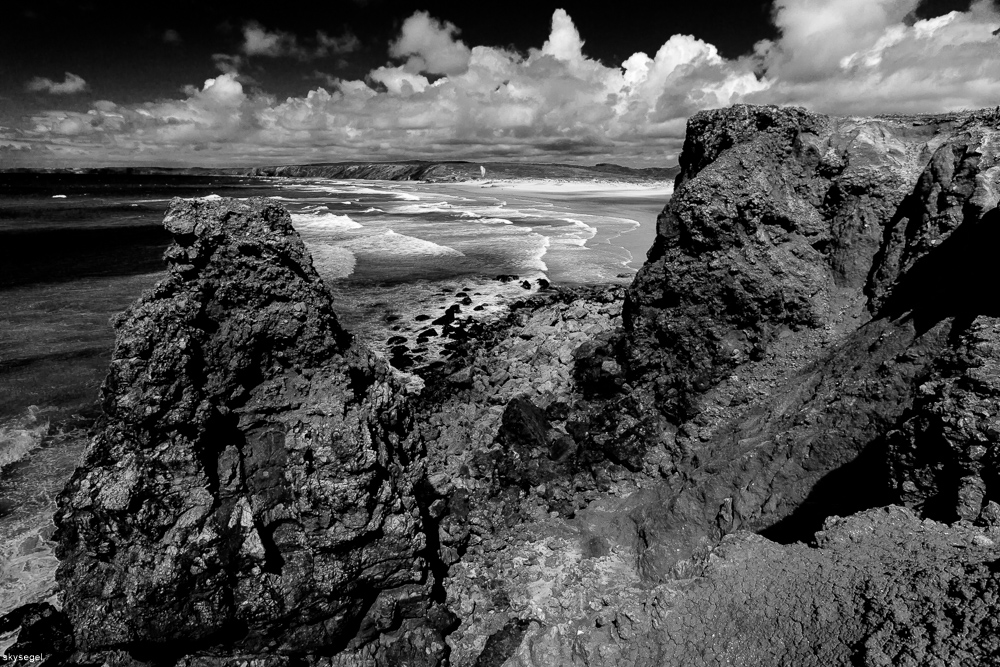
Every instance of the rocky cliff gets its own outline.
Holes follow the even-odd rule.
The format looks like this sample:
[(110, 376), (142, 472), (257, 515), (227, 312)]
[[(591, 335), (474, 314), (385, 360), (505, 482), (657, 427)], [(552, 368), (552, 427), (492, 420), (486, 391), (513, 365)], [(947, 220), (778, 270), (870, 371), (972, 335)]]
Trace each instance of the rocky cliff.
[[(361, 648), (389, 624), (385, 616), (435, 617), (417, 490), (420, 452), (405, 446), (411, 418), (408, 405), (386, 366), (339, 327), (330, 299), (284, 209), (266, 200), (174, 201), (164, 222), (176, 241), (167, 254), (170, 274), (117, 320), (118, 338), (104, 392), (104, 426), (63, 495), (57, 520), (65, 614), (72, 620), (77, 654), (114, 661), (124, 651), (131, 661), (173, 662), (187, 654), (267, 653), (286, 657)], [(431, 645), (436, 629), (422, 620), (417, 640)]]
[(1000, 221), (1000, 114), (992, 111), (928, 117), (830, 118), (791, 108), (737, 106), (692, 117), (674, 197), (659, 218), (656, 242), (629, 290), (553, 289), (514, 305), (505, 319), (473, 330), (418, 397), (404, 394), (387, 367), (339, 328), (328, 296), (283, 211), (267, 201), (176, 202), (165, 223), (174, 236), (170, 276), (119, 320), (119, 340), (105, 388), (105, 425), (60, 501), (62, 608), (23, 608), (0, 623), (23, 628), (14, 652), (52, 654), (52, 661), (130, 665), (507, 665), (867, 665), (997, 664), (1000, 543), (1000, 305), (989, 274)]

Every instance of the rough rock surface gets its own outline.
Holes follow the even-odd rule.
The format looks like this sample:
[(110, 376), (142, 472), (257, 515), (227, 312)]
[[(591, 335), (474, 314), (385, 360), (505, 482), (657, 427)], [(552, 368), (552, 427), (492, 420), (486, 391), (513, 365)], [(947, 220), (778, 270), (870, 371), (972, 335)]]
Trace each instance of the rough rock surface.
[(632, 375), (654, 376), (657, 396), (664, 409), (683, 418), (693, 415), (697, 396), (748, 359), (760, 357), (780, 332), (826, 326), (863, 291), (873, 297), (866, 306), (874, 314), (895, 280), (966, 218), (977, 219), (997, 204), (996, 119), (987, 113), (960, 116), (836, 119), (793, 108), (736, 106), (731, 109), (696, 114), (690, 121), (675, 195), (659, 218), (657, 239), (629, 292), (626, 320), (630, 328)]
[(858, 665), (869, 667), (963, 664), (976, 665), (996, 664), (1000, 657), (999, 623), (996, 617), (1000, 580), (994, 563), (1000, 554), (999, 534), (965, 526), (950, 527), (919, 519), (903, 508), (887, 508), (829, 520), (812, 548), (801, 544), (783, 547), (754, 534), (742, 533), (728, 537), (699, 563), (698, 577), (653, 586), (635, 587), (596, 597), (592, 609), (571, 622), (553, 624), (533, 623), (517, 652), (505, 664), (509, 667), (539, 667), (551, 665), (626, 665), (630, 667), (672, 665), (794, 665), (799, 666)]
[(407, 608), (421, 616), (430, 602), (420, 512), (414, 493), (419, 453), (403, 447), (410, 424), (409, 408), (385, 365), (339, 327), (329, 298), (283, 208), (267, 200), (174, 201), (164, 223), (176, 240), (167, 254), (171, 273), (117, 320), (118, 338), (104, 392), (105, 424), (63, 495), (57, 521), (65, 611), (74, 626), (76, 649), (82, 654), (128, 653), (133, 660), (159, 662), (186, 654), (269, 653), (288, 656), (333, 653), (377, 637), (370, 624), (389, 630)]
[[(988, 365), (994, 348), (987, 342), (1000, 300), (985, 286), (1000, 194), (998, 115), (991, 111), (948, 116), (834, 119), (795, 109), (741, 106), (692, 117), (675, 195), (659, 219), (658, 237), (626, 298), (622, 363), (635, 390), (679, 424), (685, 479), (675, 479), (668, 513), (651, 507), (652, 527), (682, 532), (689, 547), (740, 528), (767, 530), (780, 539), (807, 539), (827, 514), (842, 514), (893, 501), (917, 502), (916, 491), (896, 492), (918, 483), (894, 455), (903, 444), (887, 445), (888, 434), (913, 415), (928, 415), (915, 398), (928, 393), (927, 378), (949, 376), (960, 386), (964, 368)], [(972, 465), (998, 407), (990, 386), (966, 388), (981, 400), (979, 435), (966, 432), (946, 463), (922, 446), (925, 479), (931, 467), (950, 467), (921, 498), (958, 486), (959, 477), (994, 473), (988, 456), (981, 465)], [(851, 477), (865, 480), (863, 492), (850, 498), (836, 488)], [(952, 521), (954, 509), (929, 513), (931, 517)], [(909, 429), (938, 429), (911, 421)]]

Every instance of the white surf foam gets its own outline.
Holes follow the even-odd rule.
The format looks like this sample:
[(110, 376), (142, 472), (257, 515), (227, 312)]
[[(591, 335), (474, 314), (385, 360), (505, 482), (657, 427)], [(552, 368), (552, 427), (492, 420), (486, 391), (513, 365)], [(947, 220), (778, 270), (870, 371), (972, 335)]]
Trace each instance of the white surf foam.
[(562, 218), (563, 220), (572, 224), (573, 228), (572, 236), (564, 239), (565, 242), (582, 247), (586, 247), (587, 242), (595, 237), (598, 231), (596, 227), (589, 225), (578, 219), (570, 218)]
[(404, 256), (408, 255), (447, 256), (462, 257), (463, 253), (453, 248), (388, 230), (384, 233), (358, 237), (345, 242), (340, 245), (359, 255), (368, 254)]
[(393, 211), (394, 213), (413, 214), (417, 215), (435, 213), (450, 213), (454, 212), (454, 207), (447, 202), (440, 202), (415, 204), (398, 206)]
[(405, 200), (412, 201), (418, 201), (422, 198), (407, 192), (402, 192), (396, 191), (391, 193), (398, 198)]
[(0, 425), (0, 467), (6, 466), (19, 460), (41, 444), (49, 428), (49, 422), (38, 415), (42, 411), (36, 406), (30, 406), (26, 412), (19, 417)]
[(291, 214), (292, 220), (296, 227), (305, 230), (313, 231), (316, 230), (328, 230), (341, 231), (353, 229), (359, 229), (364, 227), (346, 215), (340, 215), (321, 211), (317, 211), (312, 213), (297, 213)]
[(355, 271), (356, 261), (355, 254), (346, 248), (323, 243), (312, 243), (306, 242), (306, 246), (312, 256), (314, 267), (321, 277), (325, 279), (337, 279), (349, 276)]
[(56, 194), (58, 195), (53, 195), (52, 198), (61, 198), (59, 199), (67, 198), (67, 196), (63, 194)]

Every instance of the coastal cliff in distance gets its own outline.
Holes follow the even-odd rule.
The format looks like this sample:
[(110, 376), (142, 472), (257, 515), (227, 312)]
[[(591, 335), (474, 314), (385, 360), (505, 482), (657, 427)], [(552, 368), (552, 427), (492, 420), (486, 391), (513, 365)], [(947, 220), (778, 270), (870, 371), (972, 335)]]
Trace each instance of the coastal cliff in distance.
[(339, 328), (329, 298), (284, 211), (267, 200), (175, 203), (165, 223), (174, 236), (169, 277), (118, 321), (118, 342), (105, 390), (105, 424), (59, 502), (62, 609), (36, 604), (0, 620), (0, 627), (22, 626), (13, 654), (46, 653), (53, 663), (206, 666), (238, 665), (537, 667), (556, 665), (892, 665), (995, 664), (1000, 658), (1000, 299), (991, 280), (992, 257), (1000, 243), (1000, 112), (838, 119), (793, 108), (738, 106), (691, 117), (674, 195), (657, 222), (657, 239), (630, 288), (544, 290), (513, 306), (505, 319), (475, 328), (420, 395), (405, 394), (385, 364)]
[(39, 170), (48, 173), (75, 173), (121, 175), (217, 175), (248, 177), (311, 178), (443, 182), (457, 182), (483, 179), (481, 166), (487, 169), (486, 179), (554, 179), (579, 181), (602, 180), (633, 182), (671, 181), (679, 171), (679, 167), (632, 168), (614, 164), (578, 165), (551, 163), (481, 162), (408, 160), (395, 162), (360, 161), (248, 167), (187, 168), (127, 167), (77, 168), (56, 170), (0, 169), (0, 173), (31, 173)]
[(485, 179), (550, 179), (573, 180), (610, 180), (636, 182), (672, 180), (679, 171), (679, 167), (661, 168), (633, 168), (604, 163), (591, 166), (577, 165), (497, 162), (430, 161), (406, 161), (402, 162), (349, 162), (259, 167), (247, 170), (225, 170), (232, 175), (311, 178), (428, 181), (429, 182), (458, 182), (484, 179), (480, 167), (486, 167)]

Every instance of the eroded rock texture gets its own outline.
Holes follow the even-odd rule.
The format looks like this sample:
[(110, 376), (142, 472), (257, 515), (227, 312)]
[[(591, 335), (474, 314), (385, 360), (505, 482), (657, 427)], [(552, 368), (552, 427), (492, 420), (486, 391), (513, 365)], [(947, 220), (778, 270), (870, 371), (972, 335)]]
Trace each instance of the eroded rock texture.
[(1000, 578), (994, 564), (1000, 552), (996, 534), (965, 526), (952, 527), (921, 520), (902, 508), (869, 511), (846, 519), (832, 519), (817, 537), (816, 546), (780, 546), (761, 537), (745, 533), (727, 538), (704, 559), (698, 577), (628, 591), (610, 604), (607, 598), (596, 603), (593, 610), (572, 622), (545, 626), (534, 622), (522, 644), (507, 663), (508, 667), (540, 667), (544, 665), (621, 665), (629, 667), (743, 665), (793, 665), (807, 667), (850, 665), (873, 667), (961, 664), (988, 665), (1000, 660), (997, 611)]
[(80, 654), (126, 653), (132, 660), (169, 663), (184, 654), (328, 655), (358, 646), (399, 625), (405, 606), (419, 619), (428, 611), (425, 541), (413, 489), (419, 453), (402, 446), (410, 425), (409, 407), (386, 367), (340, 329), (329, 297), (285, 211), (267, 200), (174, 201), (164, 223), (176, 240), (168, 252), (170, 274), (117, 320), (118, 339), (104, 391), (105, 425), (63, 495), (58, 519), (61, 566), (58, 575)]
[[(692, 117), (676, 194), (660, 217), (658, 238), (626, 298), (626, 355), (629, 378), (688, 434), (689, 473), (675, 481), (666, 512), (656, 505), (648, 508), (650, 530), (674, 533), (662, 543), (707, 543), (737, 529), (765, 530), (778, 539), (807, 539), (824, 518), (894, 501), (925, 505), (929, 515), (942, 520), (979, 517), (995, 477), (989, 427), (998, 410), (989, 370), (995, 362), (992, 333), (1000, 299), (990, 287), (990, 258), (998, 230), (998, 116), (992, 112), (934, 117), (835, 119), (795, 109), (739, 106)], [(948, 416), (933, 423), (931, 402)], [(854, 483), (857, 490), (845, 495), (842, 485)]]

